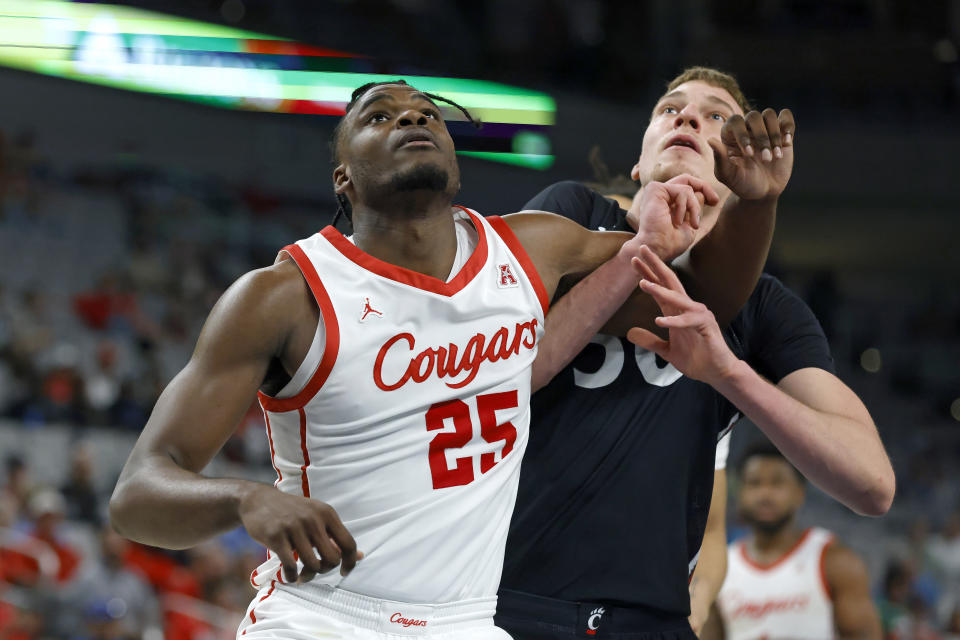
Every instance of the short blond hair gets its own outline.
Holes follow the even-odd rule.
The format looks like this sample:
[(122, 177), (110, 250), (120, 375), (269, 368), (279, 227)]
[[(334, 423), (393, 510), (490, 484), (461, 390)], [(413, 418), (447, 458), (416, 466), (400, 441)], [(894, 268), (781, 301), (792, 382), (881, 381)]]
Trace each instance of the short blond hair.
[(682, 84), (692, 81), (700, 81), (715, 87), (723, 89), (729, 93), (741, 108), (745, 114), (753, 109), (741, 90), (735, 77), (729, 74), (713, 68), (700, 66), (694, 66), (685, 70), (668, 83), (666, 93), (669, 93)]

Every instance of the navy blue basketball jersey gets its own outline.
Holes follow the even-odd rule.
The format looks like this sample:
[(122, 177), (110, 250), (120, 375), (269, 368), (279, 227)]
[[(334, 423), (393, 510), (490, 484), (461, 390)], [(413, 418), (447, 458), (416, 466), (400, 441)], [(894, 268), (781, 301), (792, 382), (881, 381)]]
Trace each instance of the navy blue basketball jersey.
[[(506, 558), (501, 588), (571, 601), (608, 603), (623, 606), (644, 606), (682, 615), (689, 614), (688, 566), (700, 547), (711, 498), (717, 438), (737, 415), (737, 409), (708, 385), (685, 377), (665, 361), (622, 338), (599, 335), (548, 386), (533, 395), (530, 440), (521, 472), (519, 492), (506, 546)], [(773, 277), (764, 274), (743, 310), (723, 332), (733, 351), (773, 383), (799, 368), (817, 367), (833, 372), (833, 363), (824, 334), (808, 306)], [(590, 229), (628, 230), (623, 209), (580, 183), (560, 182), (539, 193), (525, 208), (559, 213)]]

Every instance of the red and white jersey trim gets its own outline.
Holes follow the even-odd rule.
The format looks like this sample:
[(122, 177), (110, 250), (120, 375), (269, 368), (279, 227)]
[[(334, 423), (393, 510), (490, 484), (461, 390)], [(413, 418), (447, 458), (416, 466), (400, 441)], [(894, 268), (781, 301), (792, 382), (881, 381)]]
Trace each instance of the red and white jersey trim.
[(806, 530), (794, 546), (773, 562), (762, 564), (753, 560), (742, 540), (729, 546), (727, 576), (717, 599), (717, 603), (728, 640), (765, 637), (773, 638), (784, 637), (818, 640), (834, 637), (833, 606), (823, 568), (826, 551), (835, 539), (832, 533), (819, 527)]
[[(447, 602), (494, 596), (499, 582), (505, 539), (529, 428), (530, 375), (548, 304), (547, 293), (530, 259), (508, 226), (498, 218), (486, 219), (462, 207), (454, 216), (459, 229), (466, 224), (477, 243), (448, 282), (386, 263), (364, 252), (331, 227), (285, 248), (301, 270), (319, 306), (326, 332), (322, 357), (317, 348), (299, 367), (313, 372), (305, 386), (288, 399), (259, 394), (269, 424), (268, 437), (279, 490), (324, 501), (334, 507), (366, 556), (346, 579), (334, 571), (313, 581), (373, 597), (408, 602)], [(271, 555), (251, 579), (257, 587), (281, 580), (279, 560)]]

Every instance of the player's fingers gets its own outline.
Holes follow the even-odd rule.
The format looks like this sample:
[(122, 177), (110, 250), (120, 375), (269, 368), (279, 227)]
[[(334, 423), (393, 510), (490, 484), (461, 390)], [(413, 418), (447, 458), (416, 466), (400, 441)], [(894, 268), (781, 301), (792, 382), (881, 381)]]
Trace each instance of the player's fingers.
[(707, 139), (713, 153), (715, 165), (715, 175), (720, 178), (726, 175), (730, 175), (733, 171), (731, 158), (733, 157), (732, 151), (718, 138)]
[(759, 154), (762, 161), (768, 162), (773, 159), (769, 137), (767, 134), (762, 115), (756, 111), (750, 111), (746, 116), (746, 123), (750, 132), (751, 142), (754, 148)]
[(320, 559), (318, 573), (327, 573), (340, 564), (341, 560), (341, 551), (339, 547), (331, 538), (328, 534), (324, 522), (321, 521), (316, 524), (316, 528), (311, 531), (311, 538), (313, 545), (318, 551), (320, 555)]
[(641, 258), (658, 277), (654, 281), (672, 290), (680, 293), (686, 295), (685, 289), (676, 274), (654, 252), (644, 245), (640, 250)]
[(690, 187), (701, 202), (710, 205), (716, 205), (719, 201), (719, 196), (710, 184), (704, 180), (689, 174), (681, 174), (668, 181), (667, 184), (684, 184)]
[(655, 353), (666, 359), (666, 354), (669, 353), (669, 342), (662, 339), (646, 329), (635, 327), (627, 331), (627, 339), (634, 344), (642, 348)]
[(749, 134), (744, 117), (738, 114), (734, 114), (725, 122), (721, 129), (721, 140), (728, 149), (733, 151), (735, 155), (739, 155), (752, 157), (754, 152)]
[(302, 584), (309, 582), (315, 577), (316, 577), (317, 573), (311, 570), (304, 568), (300, 573), (297, 579), (297, 583)]
[(341, 574), (345, 576), (355, 567), (357, 561), (363, 558), (363, 553), (358, 551), (356, 543), (353, 537), (344, 525), (335, 511), (331, 510), (331, 515), (326, 522), (328, 534), (333, 540), (339, 548), (340, 552), (341, 568)]
[(300, 561), (308, 570), (318, 573), (323, 569), (321, 560), (317, 558), (314, 549), (314, 544), (305, 529), (298, 527), (288, 532), (288, 538), (292, 547)]
[(688, 311), (678, 315), (666, 316), (662, 316), (655, 318), (655, 323), (659, 326), (665, 328), (675, 329), (694, 328), (703, 325), (704, 321), (702, 315), (692, 311)]
[(659, 278), (645, 262), (635, 256), (632, 260), (632, 263), (635, 269), (639, 274), (641, 278), (652, 282), (659, 283)]
[(684, 185), (670, 185), (671, 195), (671, 216), (672, 222), (675, 227), (681, 225), (683, 221), (687, 207), (687, 202), (693, 192), (690, 188)]
[(690, 224), (694, 229), (698, 229), (699, 227), (701, 212), (704, 200), (702, 194), (697, 193), (694, 197), (688, 197), (686, 213), (686, 222)]
[(782, 158), (782, 134), (777, 114), (772, 108), (767, 108), (761, 113), (765, 129), (769, 138), (774, 158)]
[(279, 540), (270, 547), (281, 562), (283, 574), (285, 581), (289, 583), (294, 583), (297, 579), (297, 563), (291, 546), (289, 540), (284, 539), (280, 542)]
[(796, 124), (794, 116), (790, 109), (782, 109), (778, 115), (779, 127), (783, 135), (783, 146), (792, 146), (796, 133)]
[(647, 280), (641, 280), (639, 285), (642, 290), (652, 296), (658, 303), (662, 309), (666, 306), (683, 310), (692, 309), (695, 303), (686, 296), (655, 283)]

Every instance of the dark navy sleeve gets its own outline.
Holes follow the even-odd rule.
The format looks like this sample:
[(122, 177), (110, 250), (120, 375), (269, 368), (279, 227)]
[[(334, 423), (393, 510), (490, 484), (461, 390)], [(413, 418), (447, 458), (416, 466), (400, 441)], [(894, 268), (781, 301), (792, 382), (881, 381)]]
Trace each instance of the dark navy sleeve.
[(549, 186), (536, 195), (524, 205), (524, 210), (535, 210), (555, 213), (568, 218), (587, 228), (592, 228), (591, 219), (596, 203), (596, 198), (601, 196), (591, 189), (580, 183), (573, 181), (562, 181)]
[(835, 374), (835, 368), (828, 343), (820, 324), (807, 304), (774, 277), (763, 274), (742, 318), (751, 325), (745, 333), (745, 359), (759, 373), (775, 383), (794, 371), (814, 366)]

